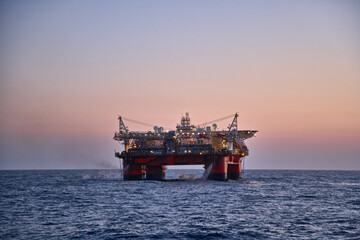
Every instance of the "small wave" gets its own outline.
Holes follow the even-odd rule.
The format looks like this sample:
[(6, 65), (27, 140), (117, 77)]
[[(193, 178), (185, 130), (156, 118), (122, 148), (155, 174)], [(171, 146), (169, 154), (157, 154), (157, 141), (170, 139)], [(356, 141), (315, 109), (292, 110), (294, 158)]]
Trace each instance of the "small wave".
[(231, 180), (231, 181), (244, 183), (254, 185), (260, 185), (264, 183), (263, 181), (254, 180), (240, 179), (238, 180)]
[(186, 238), (195, 239), (220, 239), (218, 238), (222, 239), (226, 238), (226, 235), (223, 234), (218, 232), (213, 232), (215, 233), (189, 233), (185, 235)]
[(86, 176), (82, 176), (82, 179), (85, 180), (91, 179), (91, 176), (88, 174), (84, 175)]
[(351, 201), (347, 201), (346, 203), (351, 204), (356, 206), (360, 206), (360, 200), (349, 200)]
[(309, 199), (316, 198), (316, 196), (312, 195), (300, 195), (296, 197), (298, 198), (302, 198)]

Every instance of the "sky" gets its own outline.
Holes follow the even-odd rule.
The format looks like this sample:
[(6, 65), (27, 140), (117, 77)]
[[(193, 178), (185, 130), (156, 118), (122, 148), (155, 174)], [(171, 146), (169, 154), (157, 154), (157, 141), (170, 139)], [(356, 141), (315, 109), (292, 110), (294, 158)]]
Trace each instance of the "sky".
[[(61, 1), (29, 0), (10, 1), (2, 0), (0, 4), (0, 169), (74, 169), (119, 168), (119, 162), (114, 156), (115, 150), (120, 151), (122, 146), (111, 138), (118, 127), (117, 115), (155, 125), (174, 128), (184, 113), (189, 111), (192, 123), (197, 124), (239, 112), (238, 128), (259, 130), (257, 136), (246, 141), (251, 153), (245, 160), (245, 169), (293, 169), (360, 170), (360, 2), (347, 0), (285, 1), (200, 0), (196, 1), (141, 1)], [(151, 130), (151, 128), (125, 121), (130, 130)], [(220, 128), (225, 128), (232, 120), (217, 123)]]

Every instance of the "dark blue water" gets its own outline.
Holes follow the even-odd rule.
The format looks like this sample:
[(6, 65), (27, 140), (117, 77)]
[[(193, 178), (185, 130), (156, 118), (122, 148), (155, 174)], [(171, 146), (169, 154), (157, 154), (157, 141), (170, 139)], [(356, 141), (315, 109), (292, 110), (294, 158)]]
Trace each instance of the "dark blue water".
[[(245, 174), (246, 180), (222, 182), (196, 180), (163, 182), (151, 181), (139, 181), (127, 182), (121, 181), (119, 172), (115, 170), (62, 170), (58, 171), (0, 171), (0, 239), (46, 239), (50, 238), (63, 239), (81, 238), (94, 239), (259, 239), (360, 239), (360, 171), (275, 171), (247, 170)], [(201, 178), (202, 170), (167, 170), (167, 178), (177, 178), (180, 174), (183, 179)]]

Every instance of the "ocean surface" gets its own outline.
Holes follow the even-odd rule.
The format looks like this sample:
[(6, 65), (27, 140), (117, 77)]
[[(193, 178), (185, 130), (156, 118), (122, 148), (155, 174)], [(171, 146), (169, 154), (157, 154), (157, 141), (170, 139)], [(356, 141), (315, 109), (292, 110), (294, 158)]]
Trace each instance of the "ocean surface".
[(273, 170), (244, 170), (244, 179), (238, 181), (219, 182), (201, 180), (204, 170), (167, 170), (167, 179), (181, 179), (186, 181), (121, 181), (119, 170), (32, 170), (30, 171), (0, 171), (0, 239), (219, 239), (360, 239), (360, 171), (313, 171)]

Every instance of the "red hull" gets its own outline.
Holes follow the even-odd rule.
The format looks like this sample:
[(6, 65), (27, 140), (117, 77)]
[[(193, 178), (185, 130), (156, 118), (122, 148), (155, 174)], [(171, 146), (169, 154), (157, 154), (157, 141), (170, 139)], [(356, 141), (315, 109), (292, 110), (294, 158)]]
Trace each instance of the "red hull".
[(146, 156), (137, 156), (126, 154), (123, 156), (118, 156), (124, 159), (123, 163), (124, 173), (124, 180), (141, 180), (145, 179), (150, 180), (165, 180), (166, 165), (205, 165), (205, 171), (210, 171), (208, 178), (210, 180), (217, 180), (224, 181), (230, 179), (235, 180), (241, 178), (241, 166), (242, 156), (232, 154), (228, 155), (222, 154), (206, 154), (202, 155), (196, 154), (172, 155)]

